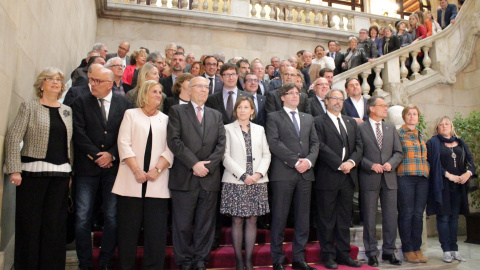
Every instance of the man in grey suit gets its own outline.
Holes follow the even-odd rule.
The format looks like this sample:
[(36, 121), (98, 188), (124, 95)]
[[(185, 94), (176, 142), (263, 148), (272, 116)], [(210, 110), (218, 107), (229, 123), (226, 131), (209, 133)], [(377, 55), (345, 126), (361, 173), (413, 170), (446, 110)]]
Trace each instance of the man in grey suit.
[[(221, 113), (204, 105), (208, 96), (209, 83), (207, 79), (202, 77), (195, 77), (190, 81), (189, 86), (191, 90), (191, 101), (187, 104), (173, 106), (170, 110), (167, 136), (168, 146), (175, 157), (173, 165), (170, 170), (169, 185), (172, 201), (172, 213), (173, 239), (175, 262), (183, 270), (204, 270), (209, 258), (211, 246), (213, 242), (217, 199), (220, 188), (220, 163), (224, 155), (226, 140), (224, 127)], [(192, 224), (195, 228), (192, 233)]]
[(397, 181), (395, 169), (403, 160), (403, 156), (402, 147), (395, 126), (391, 124), (382, 121), (387, 115), (388, 106), (383, 98), (378, 96), (373, 96), (367, 102), (367, 113), (369, 116), (369, 120), (359, 124), (359, 129), (365, 149), (363, 156), (359, 178), (360, 184), (361, 208), (363, 212), (364, 230), (364, 241), (365, 251), (368, 258), (368, 265), (375, 267), (379, 265), (376, 256), (378, 251), (377, 247), (376, 230), (376, 216), (378, 205), (378, 197), (380, 196), (382, 211), (383, 252), (382, 256), (382, 260), (387, 260), (390, 264), (397, 265), (401, 264), (394, 254), (397, 231)]
[(312, 168), (317, 158), (319, 145), (312, 115), (300, 112), (297, 108), (300, 101), (300, 88), (293, 83), (287, 83), (280, 90), (280, 95), (283, 102), (283, 109), (267, 114), (267, 141), (271, 147), (272, 159), (270, 167), (270, 182), (272, 194), (271, 252), (274, 270), (284, 270), (283, 264), (285, 257), (283, 250), (283, 239), (287, 218), (292, 200), (294, 205), (295, 217), (293, 248), (293, 269), (314, 270), (305, 261), (305, 252), (309, 231), (309, 225), (310, 199), (312, 183), (315, 179)]

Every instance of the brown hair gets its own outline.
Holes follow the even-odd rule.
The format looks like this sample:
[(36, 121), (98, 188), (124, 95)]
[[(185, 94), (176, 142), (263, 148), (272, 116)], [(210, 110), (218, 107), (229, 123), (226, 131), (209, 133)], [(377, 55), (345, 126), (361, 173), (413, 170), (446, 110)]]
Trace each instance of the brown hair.
[(419, 109), (416, 105), (412, 104), (409, 104), (405, 106), (402, 112), (402, 117), (405, 122), (405, 118), (408, 113), (410, 109), (416, 109), (418, 114), (419, 119), (421, 114), (421, 113)]
[(247, 96), (240, 96), (242, 97), (238, 97), (235, 104), (233, 112), (233, 117), (234, 115), (235, 119), (239, 119), (237, 117), (237, 109), (241, 102), (244, 101), (248, 101), (250, 105), (251, 109), (253, 109), (253, 111), (251, 119), (254, 119), (256, 116), (255, 110), (255, 106), (252, 98)]
[(181, 85), (186, 81), (190, 81), (190, 80), (195, 77), (192, 74), (188, 73), (184, 73), (180, 75), (179, 75), (175, 81), (175, 82), (172, 88), (172, 94), (176, 95), (180, 95), (181, 91)]
[(148, 57), (147, 53), (143, 50), (137, 50), (133, 52), (130, 57), (130, 65), (135, 65), (136, 63), (136, 59), (138, 56), (143, 54), (145, 57), (146, 58)]

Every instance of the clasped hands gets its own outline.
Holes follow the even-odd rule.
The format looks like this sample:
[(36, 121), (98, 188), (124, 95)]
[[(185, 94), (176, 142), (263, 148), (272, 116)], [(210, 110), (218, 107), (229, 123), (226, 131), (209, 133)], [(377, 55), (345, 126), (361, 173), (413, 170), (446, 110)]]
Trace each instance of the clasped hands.
[(342, 163), (339, 168), (344, 174), (346, 174), (350, 173), (351, 169), (355, 166), (353, 162), (351, 161), (346, 161)]
[(147, 181), (152, 181), (152, 182), (156, 180), (160, 174), (156, 168), (152, 168), (154, 169), (151, 169), (147, 172), (146, 172), (142, 170), (137, 170), (134, 174), (135, 178), (138, 183), (143, 183)]
[(111, 168), (113, 165), (113, 156), (108, 152), (100, 152), (96, 155), (100, 157), (96, 159), (95, 162), (98, 165), (102, 168)]
[(455, 183), (464, 184), (468, 181), (471, 176), (472, 175), (468, 172), (466, 172), (459, 176), (457, 175), (452, 174), (448, 172), (446, 172), (445, 177), (451, 181)]
[(195, 176), (202, 177), (202, 178), (206, 176), (209, 172), (209, 169), (206, 168), (205, 165), (210, 163), (212, 161), (199, 161), (192, 167), (193, 171), (193, 173)]
[(391, 164), (387, 162), (383, 165), (376, 163), (372, 166), (371, 170), (375, 171), (376, 173), (380, 173), (389, 172), (393, 169), (392, 168)]

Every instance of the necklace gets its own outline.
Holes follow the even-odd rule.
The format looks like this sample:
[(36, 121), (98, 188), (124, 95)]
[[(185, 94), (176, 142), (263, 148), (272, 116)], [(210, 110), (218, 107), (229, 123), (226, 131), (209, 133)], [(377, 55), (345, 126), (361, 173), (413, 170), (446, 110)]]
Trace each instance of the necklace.
[(456, 156), (457, 158), (456, 153), (455, 155), (453, 148), (455, 147), (448, 147), (452, 152), (451, 157), (452, 157), (454, 161), (453, 160), (454, 163), (454, 167), (456, 167)]
[(142, 109), (146, 115), (150, 117), (155, 115), (158, 111), (156, 108), (153, 113), (148, 112), (145, 108), (142, 108)]

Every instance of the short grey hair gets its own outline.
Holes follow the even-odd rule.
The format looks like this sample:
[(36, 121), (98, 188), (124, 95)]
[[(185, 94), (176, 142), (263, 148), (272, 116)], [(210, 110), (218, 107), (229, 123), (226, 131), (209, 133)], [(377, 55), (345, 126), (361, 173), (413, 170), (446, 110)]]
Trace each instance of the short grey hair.
[(158, 57), (158, 56), (157, 52), (153, 52), (149, 54), (146, 59), (146, 62), (156, 62), (156, 60)]
[(349, 41), (354, 40), (358, 42), (358, 38), (354, 36), (352, 36), (348, 38), (348, 42), (351, 42)]
[(106, 45), (103, 43), (95, 43), (93, 46), (92, 50), (94, 51), (98, 51), (102, 49), (103, 45), (104, 46)]
[(175, 43), (171, 43), (167, 45), (165, 49), (166, 51), (170, 46), (174, 46), (177, 50), (177, 45)]
[(370, 97), (367, 101), (366, 106), (367, 115), (370, 116), (371, 110), (370, 112), (370, 107), (373, 106), (375, 106), (378, 99), (383, 99), (384, 101), (384, 98), (380, 96), (374, 96)]
[(123, 60), (119, 57), (112, 57), (114, 58), (110, 58), (106, 63), (104, 66), (106, 68), (111, 68), (113, 64), (113, 62), (117, 60), (122, 62), (123, 64)]
[(345, 100), (346, 96), (346, 95), (344, 91), (344, 90), (336, 88), (334, 89), (329, 90), (325, 96), (326, 99), (330, 98), (333, 92), (340, 92)]

